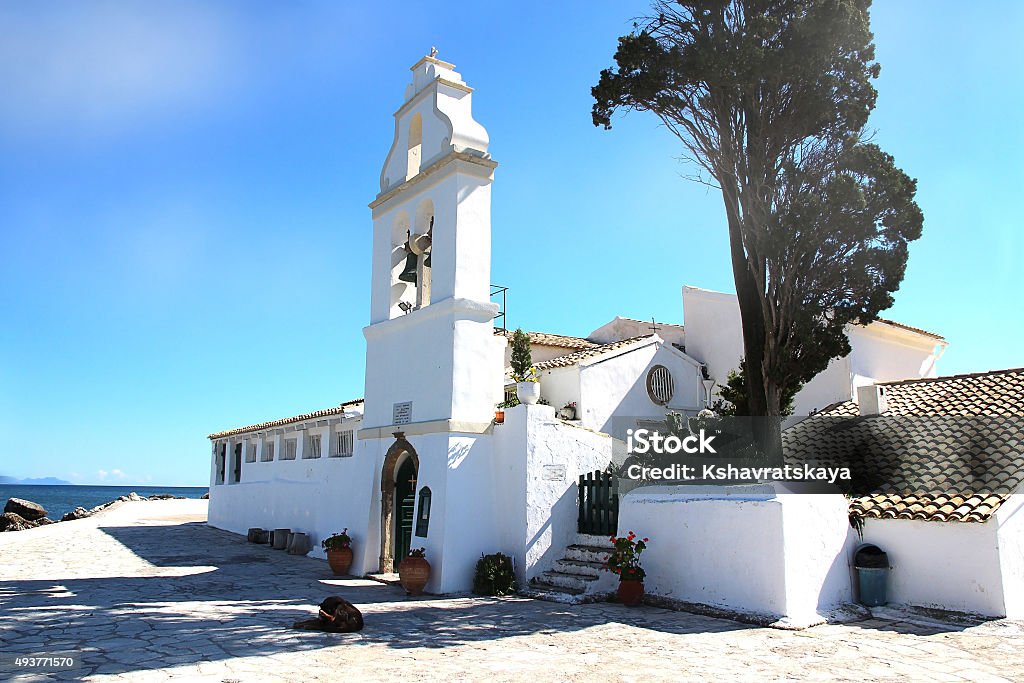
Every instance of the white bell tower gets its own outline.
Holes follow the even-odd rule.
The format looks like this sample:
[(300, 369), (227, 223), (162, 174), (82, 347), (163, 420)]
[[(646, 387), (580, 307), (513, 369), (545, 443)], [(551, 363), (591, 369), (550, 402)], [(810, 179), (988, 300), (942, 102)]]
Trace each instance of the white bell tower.
[[(366, 570), (391, 572), (410, 547), (425, 547), (432, 569), (427, 591), (441, 593), (470, 590), (476, 559), (493, 545), (499, 516), (495, 507), (494, 409), (503, 396), (503, 362), (505, 338), (494, 334), (493, 320), (499, 307), (490, 301), (490, 198), (495, 162), (489, 157), (487, 132), (471, 117), (472, 90), (449, 63), (437, 59), (434, 50), (414, 65), (403, 103), (395, 113), (394, 137), (380, 177), (380, 192), (370, 205), (373, 218), (373, 250), (370, 323), (364, 330), (367, 345), (363, 425), (358, 434), (367, 457), (377, 457), (377, 474), (373, 483), (375, 507), (366, 544), (381, 549)], [(410, 495), (415, 495), (415, 527), (401, 509), (408, 511)]]
[(406, 88), (404, 104), (395, 112), (395, 134), (380, 177), (380, 193), (370, 205), (373, 217), (373, 250), (370, 324), (364, 331), (367, 341), (365, 427), (384, 427), (395, 424), (395, 404), (412, 403), (410, 422), (453, 420), (463, 422), (490, 422), (502, 385), (502, 338), (494, 339), (492, 322), (498, 307), (490, 301), (490, 195), (495, 163), (487, 152), (488, 137), (484, 128), (473, 119), (471, 109), (472, 92), (451, 64), (437, 59), (434, 51), (411, 67), (412, 81)]

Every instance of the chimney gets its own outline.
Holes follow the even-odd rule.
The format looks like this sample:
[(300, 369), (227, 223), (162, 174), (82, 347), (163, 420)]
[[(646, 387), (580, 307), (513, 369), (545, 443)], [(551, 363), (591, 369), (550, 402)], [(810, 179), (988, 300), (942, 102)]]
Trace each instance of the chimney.
[(859, 406), (859, 414), (862, 416), (873, 416), (883, 414), (887, 411), (887, 387), (874, 384), (857, 387), (857, 402)]

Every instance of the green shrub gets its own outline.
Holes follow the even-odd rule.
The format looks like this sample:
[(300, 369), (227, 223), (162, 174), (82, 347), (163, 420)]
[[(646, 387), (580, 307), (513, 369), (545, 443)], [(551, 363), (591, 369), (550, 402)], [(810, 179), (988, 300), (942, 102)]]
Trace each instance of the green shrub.
[(501, 552), (489, 555), (482, 555), (476, 566), (473, 591), (477, 595), (493, 595), (500, 596), (512, 594), (518, 589), (515, 577), (512, 559)]

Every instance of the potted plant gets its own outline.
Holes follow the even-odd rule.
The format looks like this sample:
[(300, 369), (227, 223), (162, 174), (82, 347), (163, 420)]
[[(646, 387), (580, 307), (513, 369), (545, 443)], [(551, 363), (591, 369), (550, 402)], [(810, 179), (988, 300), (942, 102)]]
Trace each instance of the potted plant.
[(610, 540), (614, 547), (603, 568), (619, 576), (618, 598), (623, 605), (632, 607), (640, 604), (643, 597), (645, 572), (640, 563), (639, 556), (646, 548), (649, 541), (646, 537), (638, 541), (634, 532), (630, 531), (626, 537), (611, 536)]
[(417, 596), (421, 594), (429, 578), (431, 568), (425, 557), (425, 548), (416, 548), (410, 550), (408, 554), (399, 564), (399, 573), (400, 583), (409, 595)]
[(540, 397), (540, 385), (532, 361), (531, 347), (528, 335), (518, 328), (512, 335), (511, 344), (511, 357), (510, 362), (513, 378), (517, 384), (517, 396), (520, 402), (529, 405), (536, 405)]
[(569, 420), (575, 420), (577, 413), (577, 406), (576, 402), (569, 402), (559, 410), (559, 415), (562, 419)]
[(334, 534), (326, 539), (322, 540), (322, 547), (326, 551), (328, 562), (332, 571), (336, 575), (347, 575), (351, 566), (353, 559), (353, 552), (351, 548), (352, 539), (347, 533), (347, 526), (342, 532)]

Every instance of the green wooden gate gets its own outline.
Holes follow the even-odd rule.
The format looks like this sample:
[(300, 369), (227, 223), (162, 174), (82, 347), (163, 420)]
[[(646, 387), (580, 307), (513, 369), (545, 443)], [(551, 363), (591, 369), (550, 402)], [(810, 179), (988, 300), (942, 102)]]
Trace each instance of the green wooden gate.
[(617, 479), (609, 472), (595, 471), (591, 473), (580, 475), (578, 483), (578, 532), (583, 534), (611, 536), (617, 533), (619, 502)]

